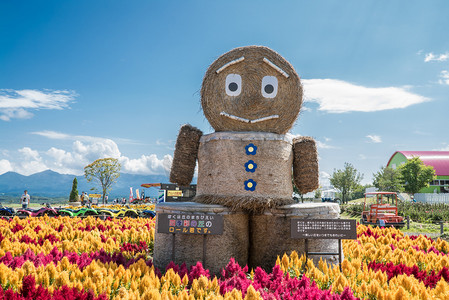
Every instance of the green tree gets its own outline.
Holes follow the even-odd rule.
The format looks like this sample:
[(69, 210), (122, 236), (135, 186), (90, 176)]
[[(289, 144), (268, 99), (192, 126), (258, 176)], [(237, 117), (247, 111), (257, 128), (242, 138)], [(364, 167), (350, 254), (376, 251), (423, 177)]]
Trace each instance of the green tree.
[(401, 173), (396, 169), (391, 168), (386, 166), (384, 168), (383, 165), (377, 173), (373, 174), (373, 184), (379, 191), (396, 192), (401, 192), (403, 189), (401, 181)]
[(404, 191), (412, 195), (419, 192), (423, 188), (428, 187), (430, 182), (436, 178), (434, 168), (431, 166), (427, 166), (417, 157), (413, 157), (404, 164), (400, 165), (398, 169), (401, 175), (401, 181), (403, 185)]
[(356, 169), (349, 163), (345, 163), (343, 170), (334, 170), (334, 171), (330, 179), (330, 183), (341, 192), (342, 198), (342, 203), (347, 203), (350, 193), (356, 189), (360, 184), (360, 182), (363, 178), (363, 174), (358, 173)]
[(108, 192), (112, 186), (120, 176), (121, 165), (118, 161), (118, 159), (110, 158), (106, 158), (102, 159), (98, 159), (84, 168), (84, 175), (89, 183), (95, 179), (97, 183), (101, 186), (102, 194), (102, 199), (103, 205), (105, 202), (105, 196)]
[(368, 184), (364, 185), (357, 185), (357, 186), (352, 192), (350, 196), (351, 201), (352, 200), (357, 199), (364, 198), (365, 196), (366, 189), (372, 187), (372, 185), (371, 184)]
[(79, 200), (79, 196), (77, 188), (77, 178), (75, 177), (72, 184), (72, 189), (69, 198), (69, 202), (77, 202)]

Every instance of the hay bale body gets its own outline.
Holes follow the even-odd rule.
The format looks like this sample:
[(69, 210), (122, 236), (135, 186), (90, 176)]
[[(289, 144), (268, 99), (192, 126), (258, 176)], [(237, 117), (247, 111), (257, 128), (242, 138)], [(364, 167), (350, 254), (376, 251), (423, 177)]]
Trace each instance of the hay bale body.
[(248, 260), (249, 239), (248, 220), (248, 214), (239, 211), (231, 212), (229, 208), (218, 205), (208, 205), (190, 202), (181, 202), (179, 203), (160, 203), (156, 205), (156, 212), (158, 216), (161, 213), (177, 214), (178, 213), (186, 213), (190, 214), (195, 213), (207, 214), (212, 216), (219, 215), (223, 215), (224, 226), (222, 235), (207, 235), (158, 233), (158, 223), (156, 223), (153, 264), (158, 268), (163, 271), (170, 262), (172, 261), (179, 265), (186, 263), (187, 267), (195, 265), (198, 261), (203, 262), (203, 266), (211, 272), (211, 275), (219, 275), (221, 269), (225, 267), (229, 262), (230, 258), (233, 256), (240, 265), (246, 265)]
[(263, 132), (219, 132), (203, 136), (200, 141), (198, 158), (199, 160), (197, 194), (194, 201), (199, 202), (221, 204), (236, 209), (243, 209), (255, 212), (281, 205), (292, 203), (292, 183), (291, 174), (293, 160), (292, 143), (290, 136)]

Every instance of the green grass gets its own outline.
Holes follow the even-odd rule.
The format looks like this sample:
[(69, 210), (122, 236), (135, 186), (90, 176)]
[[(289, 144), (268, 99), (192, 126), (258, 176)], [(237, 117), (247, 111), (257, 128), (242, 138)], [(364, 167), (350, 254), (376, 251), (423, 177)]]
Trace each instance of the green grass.
[(360, 217), (350, 215), (344, 212), (342, 213), (341, 213), (340, 217), (343, 219), (354, 219), (358, 221), (360, 220)]
[[(410, 226), (408, 230), (406, 225), (400, 229), (403, 232), (408, 235), (417, 235), (421, 234), (426, 235), (432, 237), (439, 237), (441, 234), (440, 228), (440, 224), (426, 223), (422, 223), (418, 222), (410, 221)], [(340, 214), (342, 219), (354, 219), (360, 222), (360, 216), (351, 215), (344, 212)], [(443, 230), (443, 236), (449, 236), (449, 223), (444, 223)]]

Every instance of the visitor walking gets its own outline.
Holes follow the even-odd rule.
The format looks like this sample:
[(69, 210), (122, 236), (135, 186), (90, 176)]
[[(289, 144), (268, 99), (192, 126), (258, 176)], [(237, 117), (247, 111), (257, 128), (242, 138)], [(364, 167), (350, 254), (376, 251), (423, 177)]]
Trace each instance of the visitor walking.
[(28, 208), (30, 201), (30, 196), (27, 191), (28, 190), (25, 190), (23, 195), (21, 196), (21, 200), (22, 208), (24, 209)]
[(85, 204), (85, 192), (83, 191), (81, 195), (81, 205), (84, 206)]

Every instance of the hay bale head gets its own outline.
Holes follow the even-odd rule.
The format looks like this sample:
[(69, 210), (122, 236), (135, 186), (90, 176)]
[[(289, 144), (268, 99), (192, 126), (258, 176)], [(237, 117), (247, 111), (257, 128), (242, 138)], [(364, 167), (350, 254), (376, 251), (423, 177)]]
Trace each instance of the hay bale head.
[(205, 75), (201, 91), (201, 102), (204, 113), (213, 128), (217, 131), (257, 131), (284, 134), (293, 126), (301, 107), (302, 101), (302, 88), (299, 77), (291, 65), (284, 58), (274, 51), (266, 47), (258, 46), (249, 46), (234, 49), (218, 58), (209, 68)]

